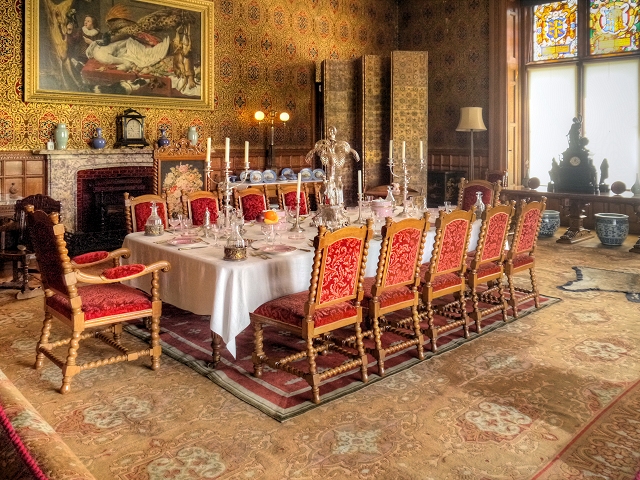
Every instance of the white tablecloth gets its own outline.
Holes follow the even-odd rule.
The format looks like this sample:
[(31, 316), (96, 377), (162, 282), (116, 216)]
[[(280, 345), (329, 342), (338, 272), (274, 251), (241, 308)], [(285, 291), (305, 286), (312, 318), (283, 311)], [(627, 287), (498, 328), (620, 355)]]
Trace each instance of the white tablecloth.
[[(147, 237), (141, 232), (129, 234), (125, 239), (123, 246), (132, 250), (129, 262), (146, 264), (163, 259), (171, 263), (171, 271), (160, 275), (160, 295), (163, 301), (200, 315), (210, 315), (211, 330), (221, 336), (231, 354), (235, 357), (236, 350), (235, 339), (250, 323), (249, 313), (265, 302), (286, 295), (306, 290), (310, 284), (313, 255), (312, 247), (307, 242), (317, 234), (317, 228), (310, 226), (308, 221), (303, 224), (307, 239), (295, 241), (288, 239), (289, 231), (280, 231), (282, 242), (311, 251), (296, 250), (288, 253), (278, 254), (267, 260), (251, 255), (255, 250), (248, 248), (248, 257), (246, 261), (235, 262), (223, 260), (223, 248), (210, 246), (204, 248), (179, 251), (177, 246), (154, 243), (160, 240), (172, 238), (167, 232), (162, 237)], [(366, 271), (366, 277), (375, 276), (381, 241), (373, 239), (370, 245)], [(423, 256), (423, 262), (430, 260), (436, 229), (432, 227), (428, 235)], [(473, 227), (469, 250), (475, 249), (478, 238), (480, 221), (476, 221)], [(247, 227), (246, 237), (257, 239), (263, 237), (258, 225)], [(148, 278), (134, 279), (130, 284), (148, 292), (150, 287)]]

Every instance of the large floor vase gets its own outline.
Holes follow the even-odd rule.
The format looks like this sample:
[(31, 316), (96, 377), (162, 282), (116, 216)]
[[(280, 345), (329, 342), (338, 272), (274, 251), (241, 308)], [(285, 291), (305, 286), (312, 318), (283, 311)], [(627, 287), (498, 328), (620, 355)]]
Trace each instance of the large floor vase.
[(617, 246), (622, 245), (629, 232), (629, 219), (628, 215), (615, 213), (595, 213), (595, 219), (596, 233), (602, 244)]

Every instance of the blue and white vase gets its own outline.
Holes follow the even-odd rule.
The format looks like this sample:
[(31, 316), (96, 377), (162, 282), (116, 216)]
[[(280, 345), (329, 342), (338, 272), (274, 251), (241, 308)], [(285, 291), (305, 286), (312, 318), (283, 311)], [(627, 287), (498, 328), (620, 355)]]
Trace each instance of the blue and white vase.
[(627, 214), (609, 213), (598, 213), (594, 214), (595, 220), (596, 233), (602, 244), (617, 246), (622, 245), (629, 232), (629, 218)]
[(106, 140), (105, 139), (102, 135), (102, 128), (98, 127), (97, 129), (96, 127), (96, 133), (94, 137), (92, 138), (91, 142), (91, 146), (95, 149), (101, 149), (105, 148), (106, 144)]
[(542, 214), (541, 223), (538, 237), (552, 237), (558, 229), (560, 225), (560, 212), (555, 210), (545, 210)]

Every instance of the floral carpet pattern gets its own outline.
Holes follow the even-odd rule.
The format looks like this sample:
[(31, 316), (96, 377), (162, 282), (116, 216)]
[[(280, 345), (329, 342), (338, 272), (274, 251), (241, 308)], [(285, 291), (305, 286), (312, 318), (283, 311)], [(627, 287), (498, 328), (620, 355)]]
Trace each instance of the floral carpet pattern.
[[(640, 304), (628, 302), (620, 293), (601, 291), (568, 291), (555, 288), (575, 279), (574, 264), (640, 274), (640, 257), (627, 251), (578, 245), (557, 245), (552, 237), (539, 242), (537, 276), (541, 291), (561, 297), (563, 301), (339, 399), (279, 424), (186, 366), (164, 355), (160, 370), (151, 371), (146, 360), (112, 365), (82, 372), (74, 378), (70, 395), (56, 393), (61, 381), (60, 370), (48, 361), (40, 372), (32, 368), (42, 315), (42, 298), (14, 301), (15, 292), (0, 291), (0, 368), (98, 479), (305, 479), (541, 479), (633, 479), (640, 466), (640, 356)], [(64, 327), (54, 322), (52, 336), (62, 337)], [(137, 346), (142, 340), (125, 334), (125, 340)], [(79, 355), (94, 356), (93, 349), (80, 348)], [(96, 341), (95, 350), (109, 348)]]

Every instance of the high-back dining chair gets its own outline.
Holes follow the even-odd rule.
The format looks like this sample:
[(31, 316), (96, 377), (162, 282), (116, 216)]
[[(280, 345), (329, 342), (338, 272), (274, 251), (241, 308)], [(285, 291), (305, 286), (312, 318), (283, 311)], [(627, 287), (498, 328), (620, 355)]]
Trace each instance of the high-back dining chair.
[[(309, 290), (271, 300), (261, 305), (249, 316), (254, 329), (254, 376), (262, 377), (264, 364), (305, 379), (311, 387), (314, 403), (320, 403), (319, 385), (321, 381), (355, 368), (360, 368), (362, 381), (367, 382), (367, 357), (364, 348), (361, 326), (362, 318), (363, 281), (369, 244), (373, 235), (372, 221), (368, 220), (366, 225), (343, 227), (332, 232), (320, 225), (314, 241), (315, 251)], [(299, 336), (304, 342), (303, 350), (280, 358), (272, 358), (265, 353), (263, 343), (263, 325), (275, 326), (279, 331), (285, 330)], [(335, 343), (327, 334), (345, 326), (353, 326), (355, 330), (356, 354)], [(332, 368), (319, 372), (316, 363), (316, 355), (327, 353), (332, 350), (347, 357), (348, 361)], [(306, 370), (296, 366), (295, 362), (307, 358)]]
[(496, 171), (486, 171), (484, 179), (489, 182), (493, 183), (500, 182), (501, 187), (504, 189), (508, 188), (509, 185), (508, 180), (508, 170), (498, 170)]
[(151, 205), (154, 200), (158, 208), (158, 214), (163, 221), (165, 230), (168, 226), (168, 220), (167, 213), (168, 211), (166, 199), (162, 196), (151, 194), (147, 194), (136, 197), (131, 197), (129, 193), (125, 191), (124, 195), (125, 209), (125, 217), (127, 233), (131, 233), (135, 232), (144, 231), (146, 222), (151, 213)]
[[(162, 350), (159, 341), (159, 327), (162, 305), (159, 295), (159, 271), (169, 271), (170, 266), (167, 261), (159, 261), (149, 265), (136, 264), (107, 268), (98, 275), (88, 274), (74, 266), (67, 255), (66, 243), (64, 239), (64, 225), (58, 222), (58, 213), (48, 215), (41, 211), (34, 211), (33, 206), (27, 206), (29, 228), (45, 291), (43, 328), (37, 345), (35, 369), (42, 368), (45, 356), (62, 370), (63, 378), (60, 393), (68, 393), (73, 376), (84, 370), (110, 364), (134, 360), (141, 356), (151, 356), (151, 368), (155, 370), (159, 368)], [(137, 351), (132, 351), (120, 343), (123, 323), (127, 321), (151, 316), (151, 345)], [(77, 359), (80, 342), (91, 337), (99, 339), (117, 350), (117, 355), (80, 364)], [(50, 342), (51, 321), (55, 317), (72, 329), (71, 337)], [(150, 274), (151, 296), (121, 282)], [(109, 260), (114, 261), (116, 256), (106, 254), (85, 259), (79, 263), (95, 265)], [(53, 349), (68, 345), (66, 357), (59, 356)], [(127, 249), (121, 249), (117, 252), (124, 257), (130, 255)], [(85, 331), (93, 328), (97, 330)]]
[[(386, 222), (381, 231), (382, 238), (376, 276), (364, 279), (364, 306), (368, 306), (367, 319), (373, 331), (375, 348), (365, 350), (376, 358), (378, 365), (378, 374), (384, 376), (384, 364), (385, 356), (416, 346), (419, 360), (424, 358), (423, 345), (423, 336), (421, 331), (418, 310), (419, 301), (420, 269), (427, 233), (430, 226), (429, 213), (425, 212), (422, 218), (408, 218), (395, 222), (390, 217), (386, 217)], [(386, 347), (382, 347), (382, 337), (385, 330), (407, 339), (405, 341), (397, 342)], [(396, 321), (388, 319), (386, 315), (406, 308), (411, 308), (411, 317)]]
[[(472, 225), (475, 219), (475, 207), (473, 206), (468, 210), (455, 210), (449, 213), (440, 210), (439, 216), (435, 223), (436, 233), (432, 254), (429, 262), (421, 266), (423, 314), (429, 325), (422, 331), (428, 335), (431, 341), (431, 348), (433, 352), (437, 352), (437, 339), (440, 334), (461, 326), (463, 326), (465, 339), (469, 336), (469, 319), (466, 311), (465, 280), (466, 260)], [(447, 295), (453, 295), (453, 301), (441, 308), (435, 308), (433, 301)], [(449, 318), (444, 325), (435, 325), (435, 312)]]
[(268, 208), (267, 193), (264, 186), (253, 186), (242, 190), (234, 189), (235, 205), (242, 211), (245, 221), (252, 221), (256, 219), (257, 215)]
[[(518, 318), (518, 305), (533, 298), (535, 307), (539, 308), (539, 295), (535, 273), (535, 250), (537, 243), (542, 214), (546, 207), (546, 197), (543, 196), (540, 201), (531, 201), (527, 204), (523, 199), (518, 206), (512, 244), (506, 256), (505, 269), (510, 295), (509, 303), (514, 317)], [(531, 285), (530, 289), (516, 287), (514, 283), (514, 275), (523, 271), (528, 271)], [(516, 292), (525, 293), (517, 298)]]
[(500, 181), (492, 182), (494, 183), (484, 180), (473, 180), (469, 181), (462, 177), (459, 184), (458, 209), (467, 210), (477, 202), (477, 192), (482, 192), (482, 200), (485, 205), (495, 206), (499, 205), (500, 199), (499, 199), (501, 188)]
[(209, 210), (210, 214), (210, 221), (214, 223), (216, 222), (219, 214), (219, 203), (218, 196), (216, 193), (205, 191), (199, 191), (188, 193), (183, 191), (182, 200), (182, 205), (183, 215), (187, 215), (192, 221), (192, 226), (198, 226), (203, 225), (206, 211)]
[[(287, 206), (291, 206), (295, 207), (296, 201), (297, 185), (285, 185), (277, 184), (277, 193), (279, 208), (283, 211)], [(310, 211), (309, 204), (309, 200), (306, 183), (301, 184), (300, 199), (300, 215), (308, 215)]]
[[(506, 253), (505, 247), (510, 224), (515, 210), (515, 200), (510, 203), (493, 207), (487, 207), (482, 215), (482, 224), (475, 254), (471, 259), (466, 274), (467, 283), (472, 295), (473, 310), (471, 316), (475, 323), (477, 332), (480, 333), (482, 317), (497, 311), (502, 310), (503, 321), (507, 322), (507, 304), (504, 294), (502, 279), (504, 272), (504, 261)], [(480, 309), (479, 300), (492, 306)], [(479, 293), (479, 285), (487, 285), (486, 289)]]

